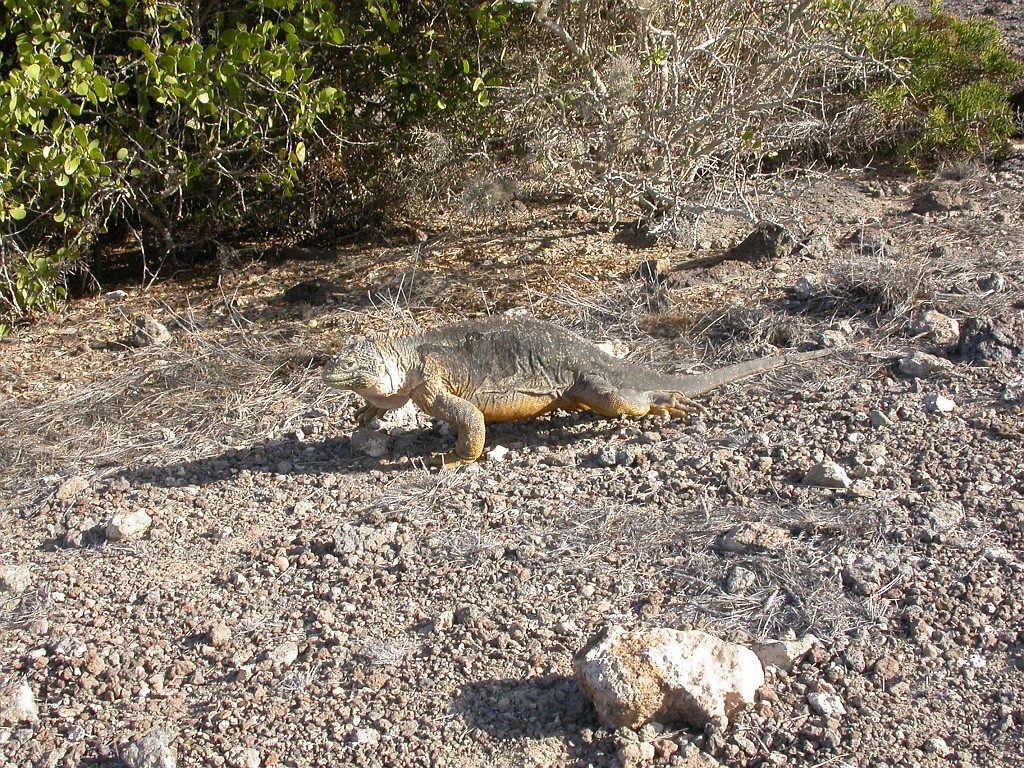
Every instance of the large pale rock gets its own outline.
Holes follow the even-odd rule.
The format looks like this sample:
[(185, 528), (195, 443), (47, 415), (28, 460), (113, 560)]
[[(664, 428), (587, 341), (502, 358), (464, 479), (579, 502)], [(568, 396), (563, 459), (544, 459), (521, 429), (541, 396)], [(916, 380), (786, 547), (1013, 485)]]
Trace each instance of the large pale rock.
[(914, 378), (928, 378), (949, 373), (954, 368), (953, 363), (946, 359), (918, 351), (914, 351), (898, 361), (897, 367), (900, 374)]
[(150, 315), (142, 314), (134, 318), (128, 341), (134, 347), (144, 347), (167, 344), (173, 338), (165, 326)]
[(8, 591), (16, 595), (20, 595), (26, 591), (31, 585), (33, 580), (30, 567), (26, 565), (6, 565), (0, 567), (0, 591)]
[(169, 745), (170, 735), (159, 731), (155, 731), (147, 735), (132, 741), (122, 749), (121, 754), (122, 761), (130, 768), (176, 768), (176, 755)]
[(581, 691), (594, 705), (603, 723), (611, 728), (623, 727), (638, 728), (652, 721), (664, 722), (684, 721), (701, 729), (710, 722), (725, 728), (733, 711), (753, 703), (756, 691), (766, 681), (760, 660), (750, 649), (724, 641), (705, 632), (656, 629), (630, 631), (620, 625), (613, 625), (590, 641), (574, 660), (575, 673)]
[(17, 725), (22, 722), (29, 723), (34, 723), (38, 720), (39, 712), (32, 689), (28, 682), (14, 677), (0, 678), (0, 725)]
[(762, 551), (775, 551), (783, 548), (791, 538), (790, 531), (759, 521), (744, 522), (726, 532), (719, 537), (717, 544), (721, 550), (740, 554)]
[(149, 528), (153, 521), (151, 516), (143, 510), (136, 510), (131, 512), (114, 514), (106, 524), (105, 533), (108, 541), (117, 542), (140, 538)]
[(914, 334), (923, 336), (938, 344), (949, 345), (957, 343), (960, 337), (960, 326), (957, 320), (934, 310), (927, 310), (913, 319), (911, 329)]
[(824, 460), (810, 468), (803, 480), (804, 485), (816, 487), (839, 489), (845, 489), (850, 487), (852, 481), (843, 467), (831, 460)]

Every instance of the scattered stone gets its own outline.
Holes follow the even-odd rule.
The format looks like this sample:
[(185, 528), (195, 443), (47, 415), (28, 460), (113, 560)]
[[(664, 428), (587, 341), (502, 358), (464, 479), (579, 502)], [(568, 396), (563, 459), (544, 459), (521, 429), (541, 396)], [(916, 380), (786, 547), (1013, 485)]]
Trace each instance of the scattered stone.
[(885, 413), (878, 409), (872, 409), (869, 414), (869, 420), (873, 427), (889, 426), (893, 424), (893, 420)]
[(724, 259), (743, 261), (755, 264), (762, 265), (784, 259), (788, 257), (798, 250), (799, 242), (781, 225), (775, 222), (763, 221), (756, 225), (755, 229), (742, 241), (731, 249), (724, 255)]
[(996, 318), (971, 318), (963, 324), (958, 351), (961, 359), (983, 365), (1003, 365), (1010, 364), (1024, 353), (1024, 311), (1018, 310)]
[(159, 732), (154, 732), (148, 735), (132, 741), (121, 750), (121, 760), (130, 768), (176, 768), (176, 756), (169, 746), (167, 734)]
[(989, 275), (978, 280), (979, 287), (984, 291), (995, 292), (999, 292), (1004, 290), (1006, 285), (1006, 278), (998, 272), (994, 272)]
[(132, 320), (132, 328), (128, 340), (129, 345), (141, 348), (156, 345), (162, 345), (171, 341), (172, 337), (167, 328), (153, 317), (147, 314), (140, 314)]
[(453, 610), (447, 610), (438, 613), (433, 622), (433, 630), (436, 632), (441, 633), (449, 631), (453, 628), (455, 615)]
[(268, 651), (267, 658), (272, 664), (283, 667), (289, 666), (296, 661), (299, 655), (299, 648), (296, 642), (292, 641), (285, 641), (269, 652)]
[(830, 460), (825, 460), (813, 466), (806, 474), (803, 480), (803, 484), (808, 486), (839, 489), (847, 489), (852, 485), (852, 481), (845, 469), (835, 462)]
[(618, 751), (618, 756), (623, 768), (636, 768), (650, 764), (654, 761), (656, 752), (654, 744), (646, 742), (631, 742), (622, 746)]
[(681, 753), (675, 755), (671, 762), (672, 768), (721, 768), (721, 764), (713, 757), (692, 744), (687, 744)]
[(717, 542), (717, 546), (720, 550), (739, 554), (743, 554), (755, 551), (773, 551), (781, 549), (790, 539), (791, 535), (789, 531), (763, 522), (744, 522), (731, 529), (720, 536)]
[(14, 677), (0, 678), (0, 725), (17, 725), (21, 723), (34, 723), (38, 720), (39, 712), (32, 689), (28, 682)]
[(928, 507), (923, 510), (924, 515), (937, 530), (946, 530), (957, 527), (964, 520), (966, 515), (964, 505), (958, 501), (940, 502)]
[(811, 692), (807, 697), (809, 706), (816, 714), (828, 717), (839, 717), (846, 714), (846, 708), (841, 698), (837, 694), (822, 692)]
[(897, 569), (890, 561), (891, 556), (860, 554), (851, 557), (843, 569), (842, 576), (844, 584), (854, 592), (863, 596), (869, 596), (876, 593), (891, 581), (892, 575)]
[(930, 394), (925, 397), (924, 402), (926, 408), (929, 412), (938, 413), (951, 413), (956, 407), (955, 401), (940, 394)]
[(847, 335), (841, 331), (836, 329), (828, 329), (822, 332), (820, 339), (820, 346), (827, 348), (835, 349), (840, 348), (846, 345), (848, 341)]
[(349, 555), (367, 552), (378, 552), (394, 541), (398, 526), (393, 523), (383, 527), (345, 523), (337, 531), (333, 539), (335, 555)]
[(237, 747), (228, 752), (227, 758), (227, 762), (230, 768), (261, 768), (262, 763), (260, 754), (257, 749), (250, 747)]
[(917, 196), (912, 205), (911, 212), (918, 214), (944, 213), (963, 208), (963, 198), (946, 190), (939, 190), (928, 190)]
[(32, 582), (32, 572), (30, 567), (26, 565), (6, 565), (0, 567), (0, 590), (10, 592), (16, 595), (20, 595), (28, 589)]
[(900, 359), (897, 364), (898, 372), (903, 375), (915, 378), (927, 378), (947, 373), (953, 369), (953, 363), (946, 359), (915, 350), (907, 356)]
[(810, 274), (799, 277), (794, 286), (794, 295), (797, 300), (802, 302), (811, 300), (823, 296), (826, 292), (826, 284), (823, 276)]
[(941, 758), (945, 758), (949, 757), (953, 754), (953, 750), (942, 737), (935, 736), (928, 739), (923, 745), (922, 750), (928, 754), (934, 754)]
[(353, 732), (352, 739), (352, 743), (357, 745), (370, 746), (375, 746), (379, 744), (381, 740), (381, 736), (380, 732), (373, 728), (367, 727), (357, 729)]
[(137, 510), (133, 512), (118, 513), (111, 517), (106, 526), (105, 533), (108, 540), (114, 542), (130, 540), (140, 538), (150, 527), (153, 521), (151, 516), (144, 510)]
[(306, 304), (312, 306), (321, 306), (329, 303), (335, 298), (337, 289), (330, 281), (323, 278), (316, 278), (302, 281), (286, 289), (282, 296), (284, 302), (294, 304)]
[(765, 666), (773, 666), (783, 671), (789, 672), (811, 649), (819, 641), (815, 635), (809, 633), (798, 639), (780, 640), (766, 640), (754, 644), (752, 649)]
[(388, 435), (371, 428), (367, 427), (353, 431), (350, 439), (352, 450), (375, 458), (380, 458), (388, 454), (390, 439)]
[(912, 323), (911, 328), (913, 334), (923, 336), (934, 343), (942, 345), (949, 345), (957, 343), (960, 337), (960, 325), (957, 320), (935, 310), (928, 310), (917, 316)]
[(753, 703), (755, 694), (765, 680), (763, 666), (750, 649), (724, 641), (705, 632), (662, 629), (630, 631), (619, 625), (612, 625), (592, 639), (574, 660), (574, 669), (581, 691), (594, 705), (602, 722), (610, 728), (626, 727), (637, 728), (651, 721), (666, 723), (681, 720), (700, 728), (711, 722), (724, 729), (733, 711)]
[(72, 501), (80, 495), (90, 490), (90, 485), (86, 477), (80, 475), (76, 475), (69, 478), (62, 483), (57, 489), (55, 493), (55, 499), (60, 502), (67, 503)]
[(635, 445), (627, 445), (618, 447), (611, 445), (604, 445), (597, 452), (594, 457), (598, 465), (604, 467), (624, 466), (628, 467), (634, 464), (640, 452), (640, 448)]
[(725, 590), (728, 594), (739, 595), (745, 594), (755, 587), (757, 583), (757, 579), (756, 574), (749, 570), (740, 566), (736, 566), (730, 570), (724, 585)]
[(509, 449), (506, 447), (501, 445), (497, 445), (487, 451), (486, 455), (488, 460), (496, 462), (503, 462), (509, 453)]
[(214, 622), (211, 626), (208, 632), (210, 645), (216, 648), (222, 648), (230, 643), (232, 636), (232, 632), (223, 622)]

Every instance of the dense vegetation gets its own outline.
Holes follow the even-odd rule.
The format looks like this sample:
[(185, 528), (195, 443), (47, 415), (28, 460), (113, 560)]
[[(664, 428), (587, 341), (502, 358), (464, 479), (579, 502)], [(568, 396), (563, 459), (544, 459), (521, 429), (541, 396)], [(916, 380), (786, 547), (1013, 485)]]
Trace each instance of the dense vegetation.
[[(1007, 107), (1007, 88), (1022, 72), (991, 22), (957, 20), (936, 8), (924, 16), (902, 5), (879, 10), (860, 0), (784, 3), (570, 2), (414, 0), (216, 2), (0, 0), (0, 315), (10, 321), (60, 304), (68, 272), (87, 257), (102, 258), (103, 235), (114, 230), (134, 236), (151, 266), (270, 216), (277, 231), (303, 235), (363, 221), (382, 201), (405, 206), (492, 202), (517, 188), (494, 181), (513, 166), (518, 184), (536, 191), (568, 193), (611, 216), (662, 214), (670, 235), (697, 209), (682, 192), (738, 176), (737, 165), (757, 169), (767, 157), (801, 159), (807, 146), (837, 162), (867, 150), (923, 168), (957, 154), (996, 155), (1016, 128)], [(863, 109), (878, 115), (865, 134)]]

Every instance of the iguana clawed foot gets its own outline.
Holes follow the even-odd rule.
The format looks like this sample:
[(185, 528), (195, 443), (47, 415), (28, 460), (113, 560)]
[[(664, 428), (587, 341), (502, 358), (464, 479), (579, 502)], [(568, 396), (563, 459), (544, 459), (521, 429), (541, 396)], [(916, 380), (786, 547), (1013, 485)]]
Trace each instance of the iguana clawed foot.
[(671, 418), (680, 418), (695, 414), (708, 417), (710, 413), (708, 409), (699, 403), (689, 398), (677, 395), (673, 395), (671, 401), (663, 404), (659, 403), (653, 403), (650, 408), (649, 414)]
[(444, 470), (452, 470), (456, 468), (474, 463), (474, 460), (468, 460), (451, 451), (447, 452), (434, 454), (427, 458), (424, 462), (428, 467)]
[(356, 410), (355, 416), (357, 423), (361, 426), (365, 426), (375, 419), (382, 418), (390, 409), (377, 407), (367, 402)]

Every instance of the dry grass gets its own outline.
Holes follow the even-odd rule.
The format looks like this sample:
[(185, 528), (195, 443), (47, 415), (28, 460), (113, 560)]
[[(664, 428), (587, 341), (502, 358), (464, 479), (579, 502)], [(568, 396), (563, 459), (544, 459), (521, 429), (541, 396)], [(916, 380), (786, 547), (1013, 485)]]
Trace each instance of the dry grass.
[(103, 475), (141, 464), (169, 465), (183, 463), (219, 453), (227, 446), (247, 446), (254, 440), (269, 440), (288, 429), (303, 412), (323, 407), (324, 390), (311, 372), (315, 360), (300, 348), (263, 335), (236, 334), (228, 341), (219, 341), (192, 330), (182, 345), (146, 349), (133, 354), (131, 358), (114, 357), (106, 374), (68, 392), (28, 405), (10, 401), (0, 408), (0, 432), (17, 437), (0, 444), (0, 487), (10, 501), (34, 493), (32, 486), (50, 477), (64, 478), (73, 474)]

